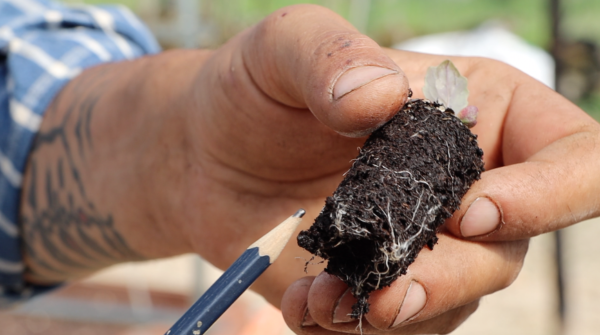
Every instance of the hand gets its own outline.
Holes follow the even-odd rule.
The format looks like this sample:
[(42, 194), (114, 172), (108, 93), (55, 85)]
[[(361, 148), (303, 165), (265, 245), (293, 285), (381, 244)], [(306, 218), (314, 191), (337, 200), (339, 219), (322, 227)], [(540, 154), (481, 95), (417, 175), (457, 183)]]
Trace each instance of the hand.
[[(483, 148), (487, 171), (463, 199), (463, 205), (446, 224), (447, 231), (443, 231), (433, 251), (424, 249), (406, 274), (389, 287), (375, 293), (370, 297), (371, 309), (362, 325), (365, 333), (385, 333), (414, 334), (450, 332), (477, 308), (477, 298), (508, 286), (518, 273), (526, 250), (529, 237), (561, 228), (598, 215), (597, 192), (598, 178), (595, 173), (600, 158), (596, 147), (599, 139), (598, 124), (574, 105), (537, 81), (506, 65), (492, 60), (424, 55), (386, 49), (387, 54), (404, 69), (416, 97), (421, 98), (425, 69), (449, 58), (469, 80), (470, 103), (480, 109), (478, 125), (471, 130), (479, 136), (479, 145)], [(289, 326), (300, 334), (328, 334), (357, 333), (357, 322), (337, 323), (350, 320), (345, 316), (354, 300), (344, 295), (346, 287), (339, 279), (322, 274), (315, 278), (303, 278), (292, 285), (285, 294), (282, 309)]]
[[(110, 97), (100, 99), (92, 126), (94, 174), (82, 176), (89, 198), (98, 200), (94, 211), (114, 214), (114, 226), (124, 242), (144, 259), (194, 251), (224, 269), (249, 245), (299, 207), (307, 209), (303, 230), (310, 224), (349, 166), (366, 134), (390, 118), (406, 100), (407, 77), (416, 97), (420, 96), (425, 69), (447, 58), (384, 50), (332, 12), (316, 6), (293, 6), (277, 11), (256, 26), (238, 36), (216, 51), (178, 51), (124, 64), (108, 64), (85, 72), (60, 94), (65, 99), (101, 71), (110, 72), (122, 81), (111, 80)], [(487, 196), (502, 207), (504, 226), (497, 233), (509, 230), (510, 218), (524, 216), (528, 206), (543, 214), (547, 205), (541, 200), (546, 186), (532, 175), (531, 163), (517, 164), (538, 157), (548, 166), (544, 181), (557, 174), (552, 161), (568, 163), (576, 150), (589, 150), (598, 138), (597, 125), (581, 111), (536, 81), (501, 63), (480, 59), (450, 58), (470, 81), (471, 103), (481, 111), (477, 132), (489, 171), (466, 197), (458, 219), (475, 197)], [(366, 333), (388, 333), (410, 285), (416, 299), (412, 304), (416, 317), (400, 312), (408, 320), (394, 328), (392, 334), (449, 332), (473, 312), (480, 297), (508, 286), (519, 272), (531, 233), (545, 231), (522, 224), (521, 232), (494, 243), (460, 239), (458, 222), (451, 221), (433, 251), (423, 250), (411, 268), (390, 287), (371, 295), (371, 309), (362, 325)], [(282, 310), (289, 326), (300, 334), (357, 333), (357, 321), (333, 324), (334, 307), (346, 288), (340, 281), (324, 274), (299, 279), (309, 255), (292, 242), (253, 288)], [(572, 167), (575, 175), (595, 186), (590, 167), (598, 160), (589, 155)], [(578, 198), (579, 219), (598, 214), (589, 201), (582, 204), (591, 187), (567, 193)], [(100, 136), (119, 138), (118, 144), (102, 149)], [(560, 156), (538, 156), (550, 147), (556, 148)], [(42, 128), (50, 130), (53, 118), (45, 118)], [(323, 266), (311, 265), (308, 270), (316, 275)], [(520, 203), (512, 202), (514, 194), (524, 194)], [(553, 178), (555, 190), (563, 179)], [(520, 182), (521, 174), (530, 177)]]
[[(188, 199), (199, 199), (204, 211), (195, 227), (205, 231), (189, 234), (200, 237), (196, 250), (212, 262), (224, 268), (250, 243), (300, 206), (308, 209), (305, 224), (309, 224), (321, 208), (324, 197), (331, 193), (357, 153), (356, 148), (365, 140), (343, 137), (338, 134), (362, 135), (389, 118), (403, 101), (405, 86), (402, 73), (384, 54), (405, 68), (411, 85), (418, 97), (427, 66), (439, 64), (445, 58), (382, 50), (331, 12), (311, 6), (298, 6), (277, 11), (259, 25), (231, 41), (212, 56), (198, 78), (198, 105), (202, 111), (194, 116), (198, 121), (189, 123), (201, 137), (196, 158), (211, 153), (197, 162), (214, 191), (209, 199), (201, 195), (205, 188), (196, 188)], [(426, 307), (417, 309), (419, 316), (394, 329), (398, 333), (444, 332), (455, 327), (475, 310), (479, 297), (508, 286), (517, 275), (527, 248), (527, 240), (498, 243), (479, 243), (467, 242), (445, 233), (433, 251), (424, 250), (406, 276), (400, 278), (392, 287), (373, 294), (371, 311), (362, 325), (367, 332), (389, 332), (411, 281), (420, 282), (427, 298)], [(472, 97), (496, 88), (497, 98), (483, 103), (483, 96), (472, 102), (482, 109), (481, 125), (477, 129), (491, 129), (480, 141), (486, 153), (488, 169), (501, 166), (500, 133), (513, 90), (526, 76), (496, 62), (481, 60), (453, 59), (462, 71), (473, 79)], [(357, 322), (332, 324), (334, 306), (347, 288), (340, 281), (323, 274), (318, 277), (301, 279), (289, 288), (281, 304), (286, 321), (297, 333), (356, 333)], [(278, 306), (284, 288), (297, 277), (309, 255), (291, 244), (278, 261), (255, 285), (255, 289)], [(389, 74), (336, 99), (336, 92), (345, 68), (361, 65), (377, 65), (396, 70), (398, 74)], [(227, 239), (240, 241), (237, 252), (224, 252)], [(503, 84), (482, 78), (492, 70), (492, 75), (504, 74)], [(306, 305), (314, 323), (306, 327)], [(252, 223), (269, 223), (263, 226), (243, 224), (246, 217)], [(319, 268), (308, 266), (312, 272)]]

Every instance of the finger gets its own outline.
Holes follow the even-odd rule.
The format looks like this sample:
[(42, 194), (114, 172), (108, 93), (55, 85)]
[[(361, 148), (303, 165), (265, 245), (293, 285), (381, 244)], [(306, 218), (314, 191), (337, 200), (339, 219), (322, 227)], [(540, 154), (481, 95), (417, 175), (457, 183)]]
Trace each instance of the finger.
[(600, 179), (598, 173), (600, 157), (594, 148), (599, 145), (598, 134), (586, 133), (567, 137), (556, 142), (532, 157), (527, 162), (496, 169), (484, 173), (481, 180), (476, 182), (464, 198), (462, 207), (447, 223), (448, 229), (458, 236), (490, 241), (522, 239), (563, 228), (589, 218), (599, 216), (599, 203), (598, 198)]
[(600, 191), (600, 153), (597, 149), (600, 142), (600, 129), (598, 123), (576, 106), (549, 88), (510, 66), (496, 61), (480, 58), (474, 59), (417, 54), (395, 50), (386, 50), (389, 56), (402, 64), (412, 64), (406, 73), (416, 96), (420, 95), (425, 69), (447, 58), (451, 59), (469, 80), (470, 103), (479, 107), (478, 125), (472, 130), (479, 135), (478, 142), (484, 153), (487, 171), (482, 175), (482, 179), (474, 184), (463, 199), (461, 207), (446, 224), (453, 235), (485, 241), (518, 240), (563, 228), (586, 219), (600, 215), (600, 201), (596, 198)]
[(457, 236), (489, 241), (514, 240), (527, 238), (566, 227), (586, 219), (600, 215), (600, 203), (597, 196), (600, 192), (600, 176), (597, 172), (600, 168), (600, 128), (598, 124), (565, 99), (544, 87), (531, 88), (542, 84), (532, 83), (528, 86), (531, 97), (523, 97), (522, 86), (516, 91), (507, 116), (504, 134), (503, 151), (505, 163), (511, 165), (485, 172), (480, 181), (476, 182), (465, 196), (461, 208), (447, 223), (448, 229)]
[[(341, 332), (328, 330), (321, 327), (315, 322), (307, 308), (307, 301), (310, 288), (316, 277), (305, 277), (292, 284), (287, 290), (282, 303), (282, 312), (285, 320), (289, 327), (297, 334), (346, 334), (350, 332)], [(397, 329), (391, 333), (398, 334), (444, 334), (449, 333), (454, 330), (468, 318), (479, 307), (479, 300), (475, 301), (451, 310), (429, 320), (415, 323)], [(331, 285), (335, 287), (340, 286), (342, 293), (347, 287), (338, 280), (328, 274), (322, 274), (324, 281), (331, 281)], [(368, 321), (364, 320), (362, 332), (366, 334), (371, 333), (381, 333), (381, 330), (375, 329), (368, 324)], [(360, 333), (360, 329), (355, 328), (349, 333)]]
[(273, 99), (286, 105), (301, 108), (308, 107), (319, 120), (339, 133), (354, 136), (365, 135), (393, 116), (404, 103), (407, 97), (408, 84), (402, 71), (373, 40), (361, 34), (340, 16), (325, 8), (312, 5), (297, 5), (276, 11), (251, 31), (243, 46), (243, 57), (249, 73), (260, 88)]
[[(359, 33), (338, 15), (322, 7), (311, 5), (299, 5), (285, 8), (275, 12), (259, 24), (231, 40), (212, 55), (198, 76), (196, 104), (201, 113), (195, 112), (186, 119), (191, 135), (201, 137), (194, 145), (223, 165), (236, 167), (236, 171), (262, 179), (287, 182), (302, 181), (335, 175), (335, 184), (339, 183), (339, 175), (348, 168), (365, 138), (349, 138), (340, 134), (355, 136), (365, 135), (392, 117), (406, 101), (408, 88), (406, 78), (400, 69), (374, 41)], [(248, 185), (247, 179), (244, 183), (232, 182), (239, 185)]]
[[(528, 241), (522, 241), (495, 243), (482, 243), (466, 242), (442, 232), (439, 242), (433, 250), (423, 249), (414, 263), (410, 266), (407, 274), (399, 278), (389, 287), (373, 292), (369, 299), (370, 309), (364, 319), (363, 326), (365, 330), (384, 332), (430, 320), (456, 308), (467, 305), (485, 295), (507, 287), (516, 277), (522, 265), (522, 260), (527, 249)], [(348, 313), (354, 302), (352, 297), (344, 296), (348, 287), (335, 277), (322, 273), (314, 280), (309, 288), (305, 285), (302, 292), (294, 296), (299, 302), (308, 288), (307, 307), (312, 319), (321, 327), (337, 332), (353, 332), (359, 322), (348, 317)], [(417, 326), (410, 326), (415, 333), (425, 330), (445, 332), (448, 320), (444, 319), (444, 323), (424, 329)], [(288, 314), (285, 303), (281, 308)], [(289, 297), (289, 289), (284, 301)]]
[(476, 311), (479, 306), (479, 299), (463, 306), (457, 307), (431, 319), (407, 325), (396, 329), (393, 333), (402, 334), (448, 334), (454, 331)]
[(345, 171), (364, 139), (350, 139), (339, 134), (355, 136), (364, 135), (391, 118), (406, 101), (408, 86), (406, 78), (400, 69), (375, 42), (358, 32), (338, 15), (324, 8), (311, 5), (298, 5), (276, 11), (262, 22), (229, 42), (213, 54), (198, 77), (196, 103), (202, 113), (193, 113), (189, 117), (190, 133), (200, 137), (196, 145), (223, 165), (232, 166), (250, 175), (269, 180), (293, 181), (322, 178)]
[(313, 319), (307, 307), (307, 298), (310, 288), (316, 277), (303, 277), (291, 285), (286, 291), (283, 297), (281, 308), (282, 314), (287, 325), (297, 334), (317, 334), (321, 335), (339, 334), (339, 333), (321, 328)]
[[(429, 319), (441, 313), (472, 302), (486, 295), (505, 288), (513, 282), (521, 269), (528, 244), (527, 240), (493, 243), (466, 243), (447, 233), (441, 233), (439, 243), (431, 250), (424, 248), (409, 269), (408, 274), (388, 287), (374, 293), (370, 300), (372, 308), (367, 318), (371, 324), (380, 329), (394, 328)], [(425, 293), (424, 303), (419, 290), (419, 285)], [(409, 313), (402, 313), (404, 308), (409, 309)]]

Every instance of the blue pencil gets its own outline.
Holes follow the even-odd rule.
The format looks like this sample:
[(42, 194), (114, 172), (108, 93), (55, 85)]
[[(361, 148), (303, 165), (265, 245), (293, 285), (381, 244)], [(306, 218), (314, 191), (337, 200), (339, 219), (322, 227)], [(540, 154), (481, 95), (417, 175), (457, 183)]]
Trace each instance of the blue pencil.
[(229, 307), (277, 258), (295, 231), (305, 213), (302, 208), (250, 246), (196, 302), (185, 313), (164, 335), (203, 335), (210, 327)]

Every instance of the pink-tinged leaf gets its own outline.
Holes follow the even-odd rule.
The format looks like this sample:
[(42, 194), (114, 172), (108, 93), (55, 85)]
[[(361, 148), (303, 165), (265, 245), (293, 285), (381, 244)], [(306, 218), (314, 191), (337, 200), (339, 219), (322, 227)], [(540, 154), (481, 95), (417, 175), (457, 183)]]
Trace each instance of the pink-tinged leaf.
[(461, 110), (457, 115), (458, 118), (466, 125), (470, 128), (471, 128), (476, 125), (477, 121), (478, 108), (477, 107), (472, 105), (468, 105), (468, 106)]
[(424, 97), (431, 101), (436, 101), (455, 111), (460, 111), (468, 106), (468, 96), (469, 92), (467, 86), (467, 79), (461, 75), (451, 61), (446, 60), (436, 67), (429, 67), (426, 73), (425, 82), (423, 89)]

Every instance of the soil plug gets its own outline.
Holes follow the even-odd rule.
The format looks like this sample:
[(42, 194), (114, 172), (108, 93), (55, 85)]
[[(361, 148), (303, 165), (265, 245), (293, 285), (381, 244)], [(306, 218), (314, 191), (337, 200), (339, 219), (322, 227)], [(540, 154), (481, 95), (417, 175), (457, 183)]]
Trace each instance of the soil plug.
[(358, 301), (353, 307), (352, 318), (359, 319), (369, 311), (368, 296), (373, 291), (387, 286), (404, 273), (424, 246), (431, 248), (437, 243), (436, 233), (441, 225), (459, 208), (462, 198), (474, 181), (478, 180), (484, 169), (482, 150), (478, 147), (476, 137), (468, 128), (476, 123), (477, 107), (468, 105), (467, 80), (448, 59), (438, 66), (429, 68), (423, 90), (426, 100), (412, 99), (388, 122), (372, 134), (361, 149), (351, 168), (332, 196), (327, 198), (324, 208), (311, 227), (298, 235), (298, 244), (313, 254), (328, 261), (325, 271), (338, 277), (347, 284)]

